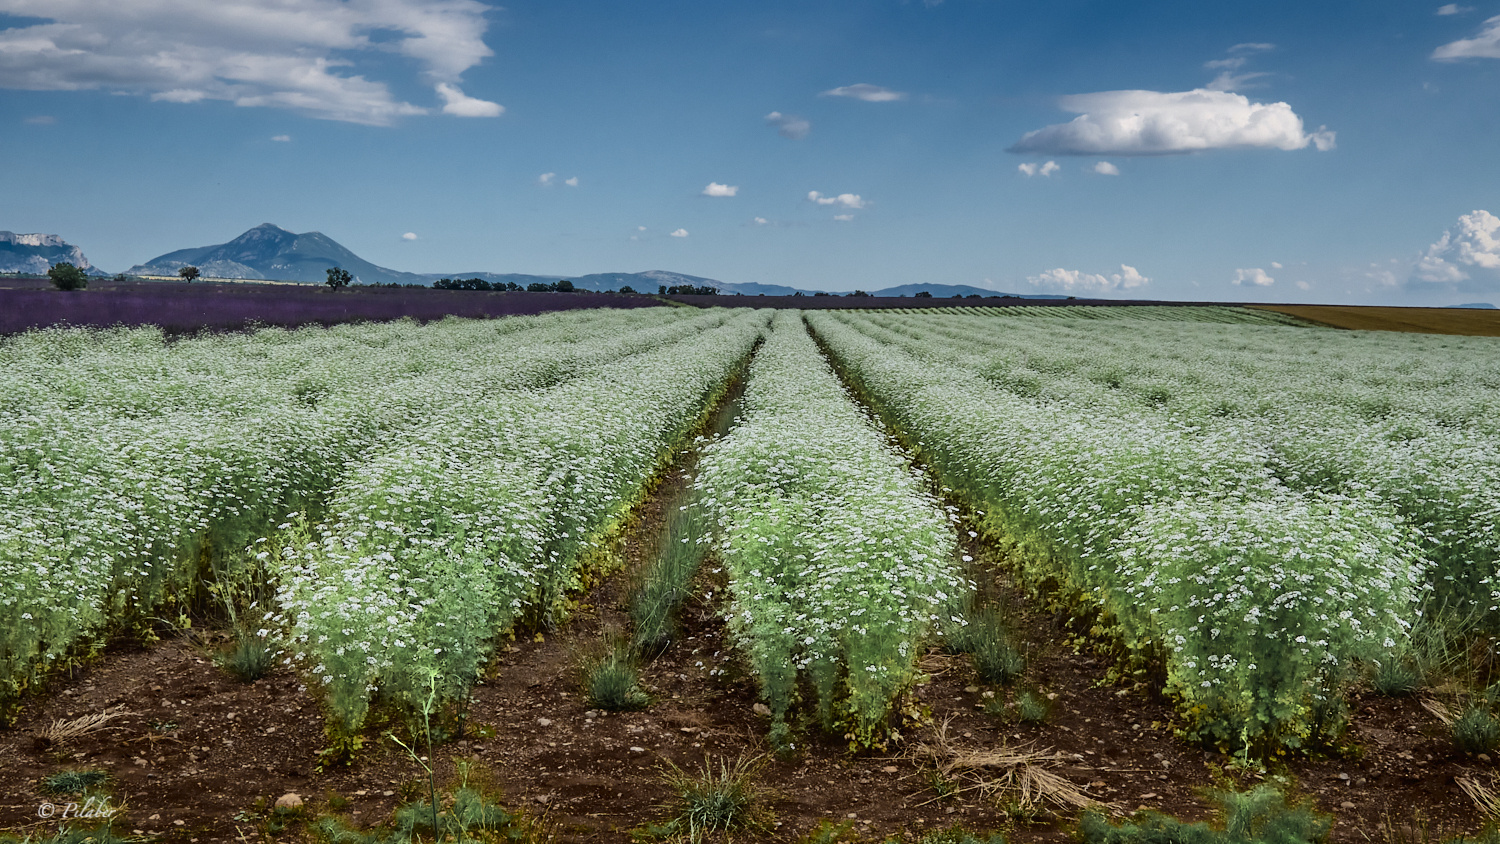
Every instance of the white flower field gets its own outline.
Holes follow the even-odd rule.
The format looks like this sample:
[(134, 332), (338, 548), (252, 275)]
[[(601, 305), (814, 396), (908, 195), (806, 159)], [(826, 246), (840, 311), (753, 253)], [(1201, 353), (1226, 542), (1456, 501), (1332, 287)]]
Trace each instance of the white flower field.
[(1224, 308), (1017, 308), (890, 312), (661, 308), (206, 335), (169, 342), (155, 330), (38, 330), (0, 340), (0, 716), (61, 668), (117, 636), (140, 635), (241, 583), (262, 585), (239, 621), (276, 648), (328, 708), (331, 740), (351, 747), (374, 705), (409, 711), (461, 705), (508, 634), (566, 624), (568, 599), (595, 570), (608, 571), (606, 543), (742, 375), (746, 394), (730, 432), (705, 444), (693, 494), (708, 516), (709, 553), (728, 579), (722, 612), (734, 645), (772, 713), (772, 739), (789, 747), (800, 721), (880, 747), (919, 676), (918, 655), (966, 619), (976, 565), (962, 553), (955, 524), (967, 518), (1021, 581), (1090, 615), (1101, 648), (1117, 647), (1122, 670), (1155, 670), (1189, 737), (1255, 758), (1305, 748), (1323, 739), (1348, 688), (1380, 670), (1415, 659), (1422, 644), (1500, 632), (1500, 343), (1492, 339), (1333, 331), (1269, 313)]

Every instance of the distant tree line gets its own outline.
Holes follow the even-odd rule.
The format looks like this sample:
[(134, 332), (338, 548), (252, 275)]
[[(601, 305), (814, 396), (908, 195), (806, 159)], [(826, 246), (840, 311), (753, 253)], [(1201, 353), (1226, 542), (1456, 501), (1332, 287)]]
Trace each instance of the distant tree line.
[(491, 282), (475, 277), (467, 279), (458, 279), (442, 278), (433, 283), (432, 288), (450, 290), (492, 291), (520, 291), (524, 289), (529, 292), (576, 292), (577, 288), (569, 280), (560, 280), (554, 283), (540, 282), (530, 283), (524, 288), (513, 282)]
[(707, 285), (697, 286), (688, 284), (686, 285), (675, 285), (671, 286), (659, 285), (659, 295), (717, 295), (719, 291), (715, 288)]

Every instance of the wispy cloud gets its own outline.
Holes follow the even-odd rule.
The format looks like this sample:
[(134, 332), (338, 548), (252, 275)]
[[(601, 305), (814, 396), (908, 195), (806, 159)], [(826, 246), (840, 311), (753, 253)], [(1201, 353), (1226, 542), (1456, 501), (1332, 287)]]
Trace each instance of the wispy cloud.
[(1070, 293), (1108, 293), (1138, 288), (1150, 284), (1150, 279), (1139, 273), (1136, 268), (1122, 264), (1120, 273), (1109, 274), (1094, 274), (1060, 268), (1046, 271), (1037, 276), (1028, 277), (1028, 281), (1035, 287)]
[(53, 125), (57, 122), (55, 117), (50, 115), (38, 115), (36, 116), (28, 117), (23, 120), (24, 123), (30, 125)]
[(834, 196), (824, 195), (817, 191), (810, 191), (807, 195), (807, 199), (817, 204), (826, 206), (833, 205), (854, 209), (861, 209), (865, 207), (865, 201), (858, 194), (845, 193)]
[(576, 176), (574, 176), (564, 180), (564, 185), (571, 187), (577, 187), (579, 184), (579, 178)]
[(1476, 210), (1469, 214), (1460, 216), (1457, 225), (1429, 247), (1419, 259), (1411, 276), (1412, 281), (1430, 284), (1463, 284), (1465, 288), (1486, 289), (1500, 289), (1500, 219), (1486, 210)]
[(285, 143), (291, 142), (292, 139), (290, 135), (284, 134), (271, 136), (271, 141)]
[(1471, 38), (1458, 40), (1438, 47), (1430, 57), (1435, 61), (1454, 61), (1469, 58), (1500, 58), (1500, 14), (1485, 20), (1479, 33)]
[(1234, 286), (1249, 285), (1264, 287), (1273, 285), (1276, 281), (1263, 268), (1243, 268), (1235, 270), (1235, 277), (1230, 281)]
[(888, 102), (906, 99), (907, 94), (879, 86), (866, 83), (859, 83), (852, 85), (839, 87), (821, 92), (820, 96), (827, 96), (852, 98), (867, 102)]
[(738, 191), (739, 187), (715, 182), (712, 182), (701, 191), (701, 195), (711, 197), (735, 197)]
[(504, 107), (496, 103), (470, 97), (462, 92), (457, 86), (446, 83), (437, 83), (436, 90), (445, 103), (441, 112), (452, 116), (473, 118), (484, 117), (497, 117), (504, 113)]
[(1062, 168), (1054, 161), (1049, 160), (1042, 164), (1030, 163), (1021, 163), (1017, 168), (1019, 172), (1028, 177), (1039, 176), (1048, 177)]
[(378, 54), (395, 53), (413, 61), (423, 82), (443, 101), (442, 112), (459, 116), (494, 116), (500, 106), (464, 95), (456, 85), (464, 72), (492, 54), (484, 42), (486, 6), (476, 0), (216, 0), (212, 2), (148, 0), (4, 0), (5, 13), (47, 21), (0, 30), (0, 88), (62, 91), (99, 89), (150, 96), (153, 100), (186, 104), (217, 99), (241, 106), (289, 109), (318, 118), (385, 126), (404, 116), (431, 113), (431, 109), (397, 99), (385, 83), (369, 80), (360, 71), (360, 62)]
[(839, 214), (832, 217), (836, 221), (842, 221), (844, 222), (851, 221), (856, 217), (852, 214)]
[(776, 128), (779, 134), (783, 137), (794, 140), (800, 140), (806, 138), (810, 131), (811, 125), (809, 121), (799, 116), (784, 114), (778, 111), (774, 111), (766, 115), (765, 119), (768, 124)]
[(1462, 14), (1474, 11), (1474, 7), (1469, 7), (1461, 6), (1451, 3), (1439, 7), (1435, 14), (1439, 16), (1449, 16)]
[(538, 184), (545, 186), (549, 186), (554, 183), (557, 174), (554, 172), (548, 172), (541, 174), (538, 178)]
[(1166, 155), (1230, 148), (1301, 149), (1311, 145), (1321, 151), (1335, 148), (1335, 133), (1322, 127), (1311, 133), (1304, 132), (1302, 119), (1285, 103), (1256, 103), (1239, 94), (1201, 89), (1177, 94), (1135, 90), (1102, 92), (1064, 97), (1058, 102), (1062, 109), (1080, 115), (1068, 123), (1052, 125), (1025, 134), (1008, 152), (1065, 155)]
[(1100, 161), (1095, 163), (1093, 170), (1095, 173), (1103, 175), (1116, 176), (1120, 175), (1120, 171), (1117, 166), (1107, 161)]

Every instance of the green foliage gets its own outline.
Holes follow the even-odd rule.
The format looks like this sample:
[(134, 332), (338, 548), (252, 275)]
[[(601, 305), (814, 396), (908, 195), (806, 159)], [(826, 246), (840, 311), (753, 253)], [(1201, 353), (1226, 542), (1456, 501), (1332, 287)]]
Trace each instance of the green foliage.
[(967, 615), (966, 624), (950, 626), (945, 637), (949, 647), (956, 652), (970, 654), (976, 671), (981, 681), (988, 683), (1010, 684), (1026, 670), (1026, 659), (1016, 645), (1003, 614), (994, 608), (970, 609)]
[(1213, 795), (1220, 808), (1220, 823), (1213, 826), (1203, 822), (1188, 823), (1154, 812), (1145, 812), (1117, 826), (1098, 813), (1088, 812), (1081, 817), (1079, 832), (1084, 844), (1317, 844), (1326, 840), (1332, 822), (1330, 818), (1315, 814), (1309, 804), (1288, 805), (1281, 793), (1271, 786), (1263, 785), (1246, 792), (1218, 792)]
[(331, 267), (326, 270), (327, 277), (325, 284), (331, 288), (337, 290), (348, 286), (352, 280), (352, 275), (345, 269), (338, 267)]
[(694, 842), (701, 841), (708, 834), (761, 830), (767, 826), (768, 814), (763, 805), (763, 792), (757, 781), (760, 769), (760, 760), (741, 757), (733, 761), (705, 759), (697, 771), (685, 771), (670, 762), (662, 778), (677, 797), (663, 808), (672, 814), (662, 827), (670, 835)]
[(504, 810), (488, 790), (470, 782), (470, 767), (460, 764), (459, 782), (452, 790), (443, 794), (436, 810), (431, 800), (405, 803), (396, 808), (391, 825), (361, 831), (340, 818), (326, 817), (314, 824), (312, 829), (316, 837), (330, 844), (415, 844), (425, 838), (437, 842), (447, 839), (455, 844), (514, 842), (538, 842), (546, 840), (540, 828), (521, 815)]
[(1044, 696), (1032, 690), (1028, 689), (1020, 692), (1017, 696), (1016, 703), (1018, 716), (1021, 721), (1028, 723), (1044, 723), (1050, 715), (1051, 709), (1050, 701)]
[(604, 653), (586, 660), (583, 669), (588, 700), (595, 706), (610, 711), (627, 711), (643, 709), (649, 704), (649, 698), (639, 686), (639, 672), (635, 664), (633, 651), (627, 642), (616, 640), (611, 637), (606, 641)]
[(47, 274), (56, 289), (67, 291), (79, 290), (87, 287), (88, 279), (87, 275), (83, 270), (68, 262), (60, 262), (49, 268)]
[(281, 653), (269, 640), (253, 631), (241, 628), (236, 630), (234, 643), (230, 650), (218, 656), (217, 661), (219, 665), (244, 683), (253, 683), (265, 676), (274, 668), (275, 658)]
[(1464, 752), (1473, 754), (1488, 753), (1500, 748), (1500, 720), (1495, 717), (1490, 706), (1486, 703), (1470, 705), (1452, 724), (1451, 729), (1455, 744)]
[(97, 770), (80, 771), (75, 769), (46, 775), (41, 782), (42, 792), (51, 795), (61, 795), (80, 794), (107, 781), (109, 776), (106, 772)]
[(1421, 672), (1412, 661), (1395, 656), (1388, 656), (1376, 665), (1371, 675), (1371, 685), (1378, 694), (1389, 697), (1403, 697), (1411, 695), (1422, 687), (1424, 680)]
[(918, 844), (1006, 844), (1006, 838), (1000, 833), (996, 832), (984, 837), (959, 827), (954, 827), (949, 829), (929, 832), (922, 835), (918, 840)]
[(198, 267), (189, 265), (179, 268), (178, 275), (185, 281), (190, 283), (200, 278), (201, 273)]
[(691, 581), (698, 569), (707, 548), (706, 521), (702, 508), (692, 504), (681, 506), (670, 513), (668, 523), (656, 561), (649, 568), (632, 595), (630, 605), (634, 645), (638, 652), (646, 655), (658, 653), (669, 645), (675, 632), (675, 613), (689, 593)]
[(41, 837), (17, 837), (0, 833), (0, 844), (137, 844), (141, 839), (117, 835), (110, 824), (107, 823), (96, 827), (88, 828), (72, 825), (64, 826), (49, 836)]

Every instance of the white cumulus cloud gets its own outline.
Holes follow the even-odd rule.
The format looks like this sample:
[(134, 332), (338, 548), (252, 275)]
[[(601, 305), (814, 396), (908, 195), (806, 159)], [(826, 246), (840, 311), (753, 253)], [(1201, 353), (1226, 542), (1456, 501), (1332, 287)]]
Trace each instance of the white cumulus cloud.
[(1320, 151), (1335, 148), (1335, 133), (1322, 128), (1312, 133), (1305, 133), (1302, 120), (1286, 103), (1257, 103), (1240, 94), (1198, 88), (1189, 92), (1169, 93), (1137, 90), (1113, 91), (1063, 97), (1058, 103), (1062, 109), (1079, 114), (1074, 120), (1029, 132), (1010, 148), (1009, 152), (1072, 155), (1150, 155), (1177, 154), (1216, 149), (1245, 147), (1293, 150), (1313, 145)]
[(820, 96), (828, 96), (852, 98), (867, 102), (888, 102), (901, 100), (906, 98), (907, 94), (883, 87), (866, 83), (859, 83), (853, 85), (837, 87), (820, 93)]
[(538, 178), (538, 184), (545, 186), (549, 186), (554, 183), (556, 176), (555, 172), (542, 173)]
[(865, 201), (858, 194), (845, 193), (834, 196), (824, 195), (817, 191), (810, 191), (807, 196), (808, 200), (820, 205), (836, 205), (847, 208), (856, 209), (861, 209), (865, 207)]
[(781, 136), (793, 140), (802, 140), (809, 134), (811, 126), (810, 121), (798, 116), (784, 114), (778, 111), (774, 111), (766, 115), (765, 119), (768, 124), (776, 128)]
[(683, 228), (678, 228), (670, 233), (670, 237), (681, 238), (685, 238), (689, 236), (689, 234), (687, 230)]
[(1414, 281), (1439, 284), (1446, 283), (1475, 282), (1465, 286), (1481, 288), (1500, 287), (1500, 219), (1486, 210), (1476, 210), (1460, 217), (1454, 229), (1445, 232), (1440, 239), (1431, 245), (1419, 259), (1412, 275)]
[(403, 240), (409, 241), (413, 241), (418, 239), (418, 235), (413, 232), (406, 232), (401, 236)]
[(271, 141), (276, 142), (289, 142), (292, 140), (290, 135), (284, 134), (276, 135), (271, 138)]
[(487, 5), (473, 0), (76, 0), (2, 0), (0, 13), (43, 20), (0, 30), (0, 88), (55, 91), (99, 90), (148, 96), (159, 101), (185, 104), (218, 99), (240, 106), (288, 109), (319, 118), (385, 126), (404, 116), (430, 113), (431, 109), (397, 99), (386, 83), (365, 77), (363, 66), (371, 58), (393, 53), (412, 61), (421, 82), (435, 87), (447, 114), (490, 117), (500, 106), (465, 96), (455, 86), (464, 72), (492, 54), (484, 42)]
[(570, 187), (577, 187), (579, 183), (579, 178), (575, 176), (564, 180), (564, 184)]
[(1471, 38), (1458, 40), (1438, 47), (1430, 57), (1439, 61), (1453, 61), (1469, 58), (1500, 58), (1500, 14), (1486, 20), (1478, 34)]
[(769, 220), (766, 218), (758, 216), (753, 218), (753, 223), (758, 226), (764, 226), (769, 224)]
[(459, 117), (499, 117), (504, 111), (504, 107), (496, 103), (470, 97), (462, 92), (457, 86), (446, 83), (439, 83), (434, 87), (445, 104), (442, 109), (442, 113)]
[(1045, 271), (1039, 275), (1028, 277), (1028, 281), (1035, 287), (1055, 290), (1071, 293), (1107, 293), (1138, 288), (1150, 283), (1150, 279), (1140, 274), (1136, 268), (1121, 264), (1121, 272), (1110, 274), (1094, 274), (1060, 268)]
[(736, 196), (739, 187), (715, 182), (712, 182), (701, 191), (702, 196), (717, 197), (732, 197)]
[(1235, 276), (1230, 282), (1237, 286), (1246, 284), (1263, 287), (1272, 285), (1276, 282), (1263, 268), (1243, 268), (1235, 270)]
[(1107, 161), (1098, 161), (1093, 168), (1093, 172), (1103, 175), (1116, 176), (1120, 175), (1120, 171), (1117, 166)]
[(1048, 177), (1062, 168), (1054, 161), (1050, 160), (1042, 164), (1030, 163), (1023, 163), (1018, 166), (1018, 171), (1028, 177), (1039, 176)]

